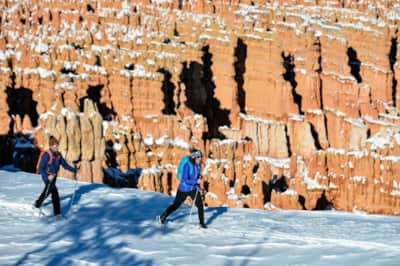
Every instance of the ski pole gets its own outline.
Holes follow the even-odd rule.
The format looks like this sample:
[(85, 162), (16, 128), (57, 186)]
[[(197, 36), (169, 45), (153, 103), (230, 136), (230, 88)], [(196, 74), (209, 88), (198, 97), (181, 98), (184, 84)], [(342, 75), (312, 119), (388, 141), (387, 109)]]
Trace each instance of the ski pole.
[(45, 198), (46, 198), (48, 197), (50, 193), (50, 189), (53, 185), (53, 180), (49, 180), (48, 182), (49, 183), (45, 185), (47, 186), (46, 189), (45, 194)]
[(74, 191), (71, 198), (70, 205), (68, 211), (68, 212), (72, 211), (73, 203), (75, 196), (77, 184), (77, 181), (75, 177)]
[(74, 183), (74, 191), (71, 198), (70, 205), (68, 211), (68, 212), (72, 211), (73, 203), (75, 196), (77, 185), (77, 181), (76, 172), (74, 175), (75, 182)]
[(192, 214), (193, 210), (197, 197), (198, 192), (198, 188), (196, 188), (196, 191), (194, 199), (192, 205), (190, 212), (190, 215), (189, 216), (192, 223), (194, 223), (192, 218)]

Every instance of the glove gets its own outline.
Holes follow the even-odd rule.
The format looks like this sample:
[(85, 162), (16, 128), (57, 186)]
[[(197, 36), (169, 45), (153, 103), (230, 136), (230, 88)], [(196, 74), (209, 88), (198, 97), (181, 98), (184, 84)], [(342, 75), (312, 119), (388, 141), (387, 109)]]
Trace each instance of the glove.
[(204, 189), (200, 187), (199, 183), (198, 185), (197, 183), (196, 188), (202, 197), (204, 197)]
[(77, 173), (80, 169), (80, 165), (81, 166), (80, 162), (74, 162), (74, 165)]

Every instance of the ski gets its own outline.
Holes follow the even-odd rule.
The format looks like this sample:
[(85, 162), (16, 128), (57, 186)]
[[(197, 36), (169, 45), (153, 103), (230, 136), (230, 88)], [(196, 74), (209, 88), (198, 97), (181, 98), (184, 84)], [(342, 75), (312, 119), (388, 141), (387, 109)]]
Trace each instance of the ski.
[(68, 218), (63, 215), (62, 214), (54, 216), (53, 215), (47, 216), (45, 216), (45, 217), (48, 223), (53, 223), (55, 222), (66, 221), (67, 219)]
[(46, 220), (49, 222), (61, 220), (65, 220), (68, 218), (62, 214), (56, 215), (56, 216), (46, 210), (42, 208), (38, 208), (34, 206), (32, 206), (33, 213), (36, 217), (45, 219)]

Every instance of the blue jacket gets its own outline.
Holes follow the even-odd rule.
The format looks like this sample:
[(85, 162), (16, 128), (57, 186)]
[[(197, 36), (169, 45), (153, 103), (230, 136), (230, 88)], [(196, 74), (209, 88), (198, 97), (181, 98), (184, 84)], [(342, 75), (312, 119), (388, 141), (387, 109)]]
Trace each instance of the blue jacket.
[[(57, 176), (57, 174), (59, 170), (60, 165), (61, 165), (67, 170), (71, 172), (76, 173), (77, 169), (69, 165), (62, 156), (59, 152), (51, 151), (53, 150), (47, 150), (49, 151), (43, 153), (39, 166), (39, 172), (44, 182), (48, 182), (48, 175), (53, 175)], [(52, 158), (53, 158), (50, 164), (49, 163), (50, 157), (49, 152), (53, 153), (52, 154)]]
[(198, 164), (193, 164), (193, 163), (189, 161), (184, 165), (182, 175), (178, 189), (179, 190), (183, 192), (189, 192), (194, 190), (198, 187), (197, 183), (200, 177), (200, 165)]

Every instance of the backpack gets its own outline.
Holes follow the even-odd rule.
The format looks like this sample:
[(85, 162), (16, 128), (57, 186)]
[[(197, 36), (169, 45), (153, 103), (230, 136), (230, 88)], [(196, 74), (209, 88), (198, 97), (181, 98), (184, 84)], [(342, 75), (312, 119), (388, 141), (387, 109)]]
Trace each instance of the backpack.
[[(52, 163), (53, 159), (53, 153), (49, 151), (51, 150), (45, 150), (47, 151), (42, 151), (39, 156), (37, 163), (36, 170), (36, 174), (39, 174), (39, 168), (42, 158), (45, 153), (48, 153), (50, 158), (49, 157), (48, 166)], [(56, 159), (59, 160), (58, 155)]]
[[(185, 164), (189, 162), (190, 160), (190, 156), (188, 155), (186, 156), (184, 156), (181, 160), (177, 169), (176, 179), (177, 178), (180, 182), (183, 174), (183, 171)], [(192, 174), (194, 170), (192, 166), (190, 168), (190, 173)]]

